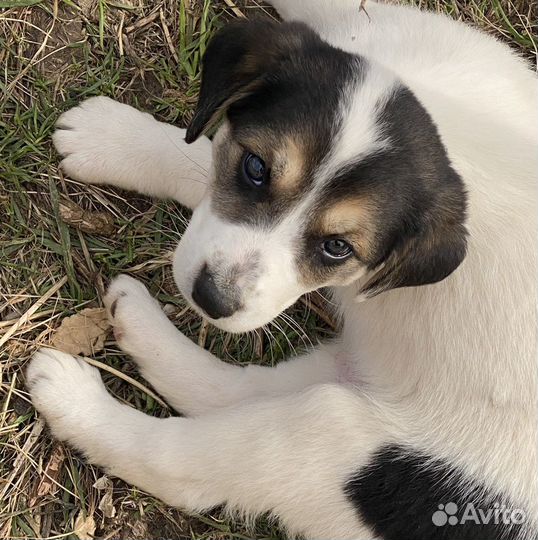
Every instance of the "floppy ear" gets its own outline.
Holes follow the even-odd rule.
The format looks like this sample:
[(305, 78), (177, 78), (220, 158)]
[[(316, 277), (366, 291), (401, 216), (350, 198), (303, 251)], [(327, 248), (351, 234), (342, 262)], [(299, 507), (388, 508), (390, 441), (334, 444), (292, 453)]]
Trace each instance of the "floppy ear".
[(191, 123), (187, 130), (185, 141), (189, 143), (193, 142), (205, 131), (215, 124), (221, 114), (234, 102), (248, 95), (263, 83), (264, 77), (268, 75), (283, 61), (290, 57), (309, 42), (321, 42), (320, 38), (311, 30), (301, 23), (278, 23), (267, 21), (240, 21), (227, 25), (217, 33), (210, 43), (203, 59), (202, 80), (198, 103)]
[(465, 212), (465, 199), (458, 211), (446, 209), (411, 233), (407, 233), (401, 237), (394, 248), (366, 283), (360, 288), (359, 297), (364, 298), (370, 298), (384, 291), (401, 287), (412, 287), (439, 282), (449, 276), (461, 263), (465, 257), (467, 245), (467, 231), (464, 224)]

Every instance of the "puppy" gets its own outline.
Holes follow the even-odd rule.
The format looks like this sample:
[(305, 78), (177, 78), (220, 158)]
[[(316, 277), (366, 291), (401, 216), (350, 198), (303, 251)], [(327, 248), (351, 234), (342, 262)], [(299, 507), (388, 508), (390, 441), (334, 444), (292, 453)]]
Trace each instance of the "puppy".
[[(354, 0), (271, 0), (285, 22), (240, 22), (228, 25), (214, 38), (205, 55), (200, 99), (190, 127), (183, 131), (104, 97), (92, 98), (61, 116), (53, 139), (67, 174), (86, 183), (106, 183), (160, 197), (170, 197), (196, 210), (174, 256), (174, 277), (181, 292), (199, 313), (225, 331), (242, 332), (264, 325), (308, 291), (331, 286), (344, 322), (340, 338), (272, 368), (253, 365), (244, 368), (223, 363), (176, 331), (142, 284), (124, 275), (114, 279), (105, 300), (122, 349), (132, 356), (143, 375), (184, 418), (154, 419), (116, 401), (107, 393), (95, 368), (61, 352), (45, 348), (36, 354), (27, 372), (32, 399), (55, 435), (84, 453), (90, 461), (171, 504), (196, 512), (223, 504), (247, 514), (273, 513), (290, 534), (313, 538), (406, 540), (463, 539), (472, 540), (537, 538), (536, 210), (537, 139), (535, 74), (507, 46), (456, 21), (405, 7), (368, 3), (368, 17)], [(203, 135), (223, 118), (212, 144)]]

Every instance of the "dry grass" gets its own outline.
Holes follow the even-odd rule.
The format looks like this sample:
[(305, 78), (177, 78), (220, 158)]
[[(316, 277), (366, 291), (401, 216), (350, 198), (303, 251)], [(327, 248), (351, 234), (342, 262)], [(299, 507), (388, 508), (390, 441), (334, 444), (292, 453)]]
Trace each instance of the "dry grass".
[[(169, 508), (139, 490), (113, 479), (113, 490), (93, 487), (103, 472), (87, 465), (74, 453), (46, 436), (46, 429), (36, 417), (24, 388), (24, 366), (39, 343), (47, 343), (62, 318), (89, 306), (98, 306), (108, 277), (125, 271), (144, 281), (164, 304), (180, 329), (203, 346), (231, 362), (275, 363), (285, 356), (332, 332), (316, 303), (301, 302), (274, 326), (271, 337), (260, 332), (233, 338), (203, 324), (175, 294), (168, 263), (171, 250), (184, 228), (189, 214), (173, 203), (155, 201), (110, 189), (83, 186), (62, 176), (49, 140), (57, 114), (91, 95), (104, 94), (155, 113), (160, 119), (184, 125), (192, 112), (199, 81), (200, 57), (212, 32), (230, 17), (249, 15), (254, 11), (268, 17), (272, 13), (251, 0), (240, 2), (233, 8), (230, 1), (190, 0), (0, 0), (0, 248), (0, 460), (0, 538), (84, 538), (84, 530), (94, 519), (97, 538), (194, 538), (198, 539), (281, 538), (277, 529), (263, 518), (252, 531), (216, 511), (206, 516), (189, 516)], [(536, 49), (533, 4), (524, 0), (460, 1), (413, 0), (417, 4), (449, 13), (503, 37), (530, 58)], [(112, 235), (91, 234), (66, 224), (60, 217), (60, 207), (69, 200), (85, 210), (105, 212), (112, 227)], [(145, 393), (122, 378), (102, 372), (111, 393), (151, 415), (162, 416), (170, 413)], [(139, 380), (133, 365), (123, 356), (111, 337), (103, 350), (94, 355), (97, 360)]]

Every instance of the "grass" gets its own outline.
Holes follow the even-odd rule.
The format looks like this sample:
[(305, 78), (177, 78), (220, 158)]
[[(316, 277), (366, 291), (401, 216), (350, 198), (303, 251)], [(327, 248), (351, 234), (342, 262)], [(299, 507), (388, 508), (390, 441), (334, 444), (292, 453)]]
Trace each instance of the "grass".
[[(190, 215), (172, 202), (161, 202), (107, 188), (87, 187), (63, 177), (49, 139), (59, 113), (92, 95), (104, 94), (152, 112), (162, 120), (185, 126), (192, 112), (199, 85), (200, 61), (211, 34), (227, 20), (242, 14), (272, 16), (272, 12), (251, 0), (240, 1), (236, 10), (223, 1), (189, 0), (0, 0), (0, 494), (0, 538), (85, 538), (84, 529), (94, 521), (98, 538), (277, 539), (282, 536), (274, 525), (262, 518), (250, 530), (217, 510), (205, 516), (186, 515), (113, 478), (113, 491), (93, 487), (103, 472), (84, 463), (76, 454), (46, 436), (46, 429), (36, 417), (24, 388), (24, 367), (38, 345), (47, 342), (64, 317), (87, 307), (98, 306), (109, 277), (124, 271), (148, 284), (180, 329), (198, 343), (228, 361), (238, 363), (255, 362), (271, 364), (333, 333), (316, 297), (299, 303), (275, 323), (270, 335), (258, 332), (234, 338), (206, 325), (176, 296), (168, 258)], [(504, 39), (530, 59), (536, 51), (536, 15), (531, 1), (517, 0), (411, 0), (415, 4), (462, 19)], [(86, 210), (106, 212), (115, 230), (111, 236), (86, 233), (63, 222), (59, 207), (68, 200)], [(106, 385), (115, 396), (154, 416), (164, 416), (169, 413), (144, 393), (121, 378), (103, 372)], [(139, 380), (135, 368), (110, 339), (95, 358)]]

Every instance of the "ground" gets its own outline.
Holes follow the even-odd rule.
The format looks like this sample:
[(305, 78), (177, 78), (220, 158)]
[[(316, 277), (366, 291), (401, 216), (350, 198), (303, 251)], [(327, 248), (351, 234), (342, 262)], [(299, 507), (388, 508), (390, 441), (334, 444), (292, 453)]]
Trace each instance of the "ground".
[[(156, 201), (112, 189), (83, 186), (63, 176), (57, 167), (58, 159), (51, 146), (50, 137), (58, 114), (89, 96), (104, 94), (151, 112), (161, 119), (182, 126), (187, 125), (196, 100), (201, 56), (212, 33), (232, 17), (274, 17), (273, 11), (253, 0), (201, 0), (0, 0), (0, 311), (0, 538), (69, 538), (282, 539), (278, 526), (263, 518), (250, 528), (217, 509), (206, 516), (188, 515), (172, 508), (88, 465), (70, 449), (50, 439), (32, 407), (24, 386), (24, 367), (39, 344), (50, 343), (63, 319), (86, 308), (98, 308), (108, 279), (124, 271), (147, 283), (181, 331), (225, 360), (238, 363), (253, 362), (271, 364), (334, 333), (335, 326), (318, 295), (305, 298), (264, 331), (233, 337), (208, 326), (179, 299), (170, 275), (169, 256), (190, 215), (174, 203)], [(532, 61), (536, 48), (536, 7), (531, 0), (408, 0), (417, 5), (450, 14), (500, 37)], [(117, 397), (156, 417), (171, 414), (140, 385), (136, 386), (128, 376), (141, 382), (132, 363), (118, 350), (112, 334), (107, 334), (103, 348), (96, 344), (93, 358), (118, 372), (102, 371), (107, 387)]]

